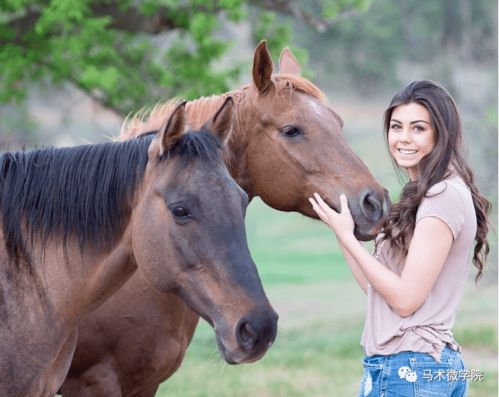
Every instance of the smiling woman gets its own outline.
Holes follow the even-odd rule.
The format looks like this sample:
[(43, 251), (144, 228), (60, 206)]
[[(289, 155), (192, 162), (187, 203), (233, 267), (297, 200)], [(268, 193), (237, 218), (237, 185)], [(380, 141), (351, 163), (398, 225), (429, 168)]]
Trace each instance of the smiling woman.
[[(368, 253), (353, 234), (354, 225), (345, 196), (341, 196), (341, 212), (335, 212), (317, 193), (310, 200), (315, 211), (335, 232), (346, 260), (356, 280), (367, 295), (367, 312), (362, 342), (366, 355), (364, 359), (364, 376), (359, 396), (377, 397), (388, 393), (402, 397), (419, 395), (464, 396), (468, 387), (466, 377), (451, 378), (449, 372), (458, 373), (465, 370), (459, 347), (452, 333), (456, 310), (463, 294), (468, 272), (468, 256), (475, 240), (473, 262), (480, 278), (489, 249), (487, 240), (489, 203), (479, 192), (473, 181), (473, 175), (462, 154), (462, 134), (459, 114), (453, 99), (444, 88), (431, 81), (417, 81), (408, 85), (393, 98), (385, 114), (385, 129), (389, 150), (396, 165), (406, 170), (410, 178), (402, 193), (400, 201), (392, 206), (376, 243), (375, 254)], [(429, 371), (440, 371), (449, 375), (445, 382), (431, 382), (423, 375)], [(396, 371), (387, 371), (388, 364)]]

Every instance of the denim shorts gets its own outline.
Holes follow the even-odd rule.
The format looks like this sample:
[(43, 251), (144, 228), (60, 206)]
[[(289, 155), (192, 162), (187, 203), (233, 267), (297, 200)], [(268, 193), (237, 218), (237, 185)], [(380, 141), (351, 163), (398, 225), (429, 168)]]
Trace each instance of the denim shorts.
[(460, 353), (445, 347), (441, 355), (441, 362), (436, 362), (428, 353), (408, 352), (402, 352), (391, 355), (381, 355), (367, 356), (363, 358), (364, 372), (358, 397), (462, 397), (467, 395), (468, 383), (468, 377), (464, 376), (466, 369)]

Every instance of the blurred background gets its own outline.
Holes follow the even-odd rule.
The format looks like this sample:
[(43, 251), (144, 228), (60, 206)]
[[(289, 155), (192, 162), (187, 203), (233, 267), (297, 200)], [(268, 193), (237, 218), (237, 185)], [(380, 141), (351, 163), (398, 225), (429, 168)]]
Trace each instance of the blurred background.
[[(102, 141), (118, 135), (125, 116), (173, 97), (189, 99), (224, 92), (250, 82), (253, 50), (260, 39), (266, 39), (276, 63), (283, 47), (290, 47), (301, 63), (304, 75), (317, 84), (327, 95), (333, 109), (343, 117), (345, 138), (396, 200), (404, 182), (395, 174), (385, 148), (382, 132), (382, 113), (395, 92), (413, 79), (430, 79), (442, 83), (455, 98), (462, 113), (468, 157), (481, 190), (493, 203), (492, 222), (497, 230), (498, 123), (497, 2), (490, 0), (443, 0), (439, 1), (379, 0), (248, 0), (182, 0), (106, 0), (4, 0), (0, 6), (0, 151), (55, 145), (59, 146)], [(344, 264), (335, 240), (325, 226), (296, 214), (276, 212), (255, 198), (249, 207), (247, 221), (249, 243), (269, 296), (280, 315), (278, 340), (265, 357), (255, 364), (230, 368), (218, 358), (212, 331), (206, 324), (200, 324), (181, 369), (160, 388), (159, 396), (352, 396), (357, 392), (362, 373), (360, 340), (366, 300)], [(470, 368), (484, 371), (484, 380), (471, 382), (469, 396), (497, 396), (497, 235), (492, 231), (490, 263), (477, 286), (471, 278), (456, 321), (455, 334)]]

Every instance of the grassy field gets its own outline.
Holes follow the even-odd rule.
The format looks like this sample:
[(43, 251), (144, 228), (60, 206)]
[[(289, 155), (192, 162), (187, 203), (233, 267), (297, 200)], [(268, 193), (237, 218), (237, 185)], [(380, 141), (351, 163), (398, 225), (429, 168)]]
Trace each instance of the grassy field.
[[(283, 397), (356, 396), (362, 372), (360, 338), (363, 324), (365, 297), (355, 283), (342, 259), (333, 236), (325, 226), (296, 214), (284, 214), (270, 209), (255, 199), (248, 209), (247, 228), (251, 251), (257, 265), (269, 298), (280, 316), (277, 341), (263, 359), (253, 364), (230, 367), (221, 360), (216, 348), (213, 331), (204, 321), (199, 326), (181, 367), (177, 373), (160, 387), (158, 397)], [(471, 383), (469, 397), (497, 397), (498, 387), (497, 354), (497, 284), (476, 286), (470, 282), (459, 311), (454, 331), (456, 339), (463, 347), (464, 355), (469, 368), (483, 370), (484, 381)]]

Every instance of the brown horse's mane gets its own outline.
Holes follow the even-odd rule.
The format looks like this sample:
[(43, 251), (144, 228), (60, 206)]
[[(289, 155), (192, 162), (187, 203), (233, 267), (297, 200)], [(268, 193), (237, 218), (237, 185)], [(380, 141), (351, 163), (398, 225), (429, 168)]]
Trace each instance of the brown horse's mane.
[[(182, 101), (176, 97), (165, 102), (158, 104), (149, 111), (145, 109), (140, 110), (132, 117), (126, 119), (121, 128), (120, 135), (120, 139), (129, 139), (145, 133), (159, 130), (163, 124)], [(229, 95), (237, 105), (249, 95), (251, 83), (238, 89), (219, 95), (214, 95), (207, 97), (203, 97), (188, 102), (186, 108), (192, 128), (200, 128), (203, 123), (212, 117)], [(272, 76), (276, 96), (286, 92), (299, 91), (309, 95), (327, 104), (326, 95), (315, 85), (308, 80), (298, 75), (288, 74), (277, 74)]]

